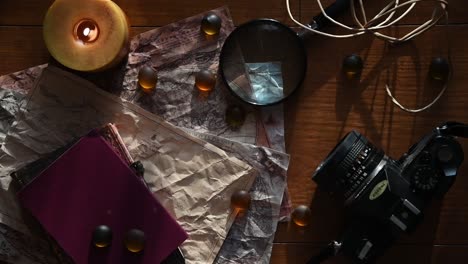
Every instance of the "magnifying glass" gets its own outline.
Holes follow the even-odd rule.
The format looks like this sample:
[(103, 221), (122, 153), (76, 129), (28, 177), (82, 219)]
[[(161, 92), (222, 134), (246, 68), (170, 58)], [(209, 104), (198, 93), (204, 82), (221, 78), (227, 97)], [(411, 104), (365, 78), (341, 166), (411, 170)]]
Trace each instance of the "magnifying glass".
[[(270, 19), (258, 19), (246, 23), (236, 28), (227, 38), (222, 48), (220, 56), (220, 74), (230, 91), (242, 100), (252, 105), (265, 106), (280, 103), (292, 94), (301, 85), (306, 73), (307, 59), (305, 48), (301, 37), (289, 27), (277, 21)], [(330, 16), (336, 16), (349, 7), (349, 0), (337, 0), (324, 11)], [(329, 21), (321, 14), (313, 18), (310, 26), (314, 28), (320, 28)]]
[(220, 60), (220, 73), (228, 87), (234, 94), (247, 103), (265, 106), (281, 102), (300, 86), (305, 75), (307, 64), (306, 52), (302, 41), (292, 29), (274, 20), (268, 19), (258, 19), (246, 23), (236, 28), (227, 38), (221, 51)]

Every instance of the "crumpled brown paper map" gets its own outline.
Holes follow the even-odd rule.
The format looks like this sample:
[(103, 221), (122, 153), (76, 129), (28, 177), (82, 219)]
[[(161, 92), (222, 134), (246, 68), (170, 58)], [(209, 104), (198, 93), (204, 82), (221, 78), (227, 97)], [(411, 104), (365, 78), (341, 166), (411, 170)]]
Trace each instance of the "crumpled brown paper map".
[[(222, 45), (227, 37), (234, 28), (233, 22), (226, 7), (209, 11), (219, 16), (222, 21), (222, 27), (216, 36), (207, 36), (199, 29), (203, 15), (198, 15), (137, 35), (131, 42), (130, 52), (121, 97), (137, 104), (149, 111), (158, 115), (177, 126), (193, 129), (203, 133), (207, 132), (219, 136), (240, 142), (266, 146), (284, 152), (284, 125), (282, 105), (260, 109), (242, 105), (247, 111), (246, 123), (238, 130), (231, 129), (224, 118), (226, 108), (231, 104), (241, 104), (238, 100), (231, 95), (220, 77), (213, 91), (208, 94), (202, 94), (195, 88), (195, 76), (198, 71), (209, 69), (215, 73), (218, 71), (219, 57)], [(145, 65), (155, 68), (158, 75), (158, 83), (155, 93), (150, 96), (140, 90), (137, 82), (139, 69)], [(261, 118), (265, 116), (269, 120), (268, 124)]]
[[(128, 99), (150, 111), (160, 114), (170, 122), (178, 126), (190, 128), (200, 132), (206, 132), (246, 143), (267, 146), (284, 152), (284, 126), (282, 106), (268, 107), (257, 110), (247, 107), (248, 114), (246, 123), (241, 130), (232, 130), (225, 126), (224, 110), (230, 103), (238, 103), (227, 90), (220, 79), (214, 91), (207, 96), (199, 93), (194, 88), (193, 73), (200, 69), (208, 68), (216, 70), (218, 66), (218, 58), (221, 46), (224, 40), (234, 27), (226, 7), (211, 11), (223, 18), (223, 26), (219, 35), (215, 37), (207, 38), (199, 30), (200, 21), (203, 15), (198, 15), (136, 36), (132, 42), (132, 50), (123, 87), (125, 91), (121, 96)], [(261, 189), (254, 187), (268, 178), (263, 170), (268, 169), (264, 162), (270, 162), (273, 157), (267, 154), (265, 159), (260, 160), (267, 149), (233, 142), (207, 134), (197, 134), (201, 137), (233, 155), (237, 155), (235, 150), (250, 151), (263, 154), (243, 160), (261, 172), (263, 181), (256, 181), (252, 189), (252, 193), (262, 193), (263, 201), (268, 201), (270, 205), (261, 207), (272, 209), (266, 214), (248, 214), (236, 220), (217, 258), (216, 263), (229, 262), (228, 258), (241, 262), (268, 263), (278, 219), (288, 219), (290, 211), (290, 204), (286, 191), (279, 216), (276, 212), (278, 199), (282, 197), (281, 190), (285, 190), (286, 178), (281, 178), (284, 174), (271, 175), (273, 184), (261, 184)], [(32, 87), (45, 65), (41, 65), (19, 72), (0, 77), (0, 133), (6, 133), (14, 120), (14, 116), (20, 106), (19, 101)], [(149, 63), (158, 69), (160, 81), (156, 93), (149, 97), (139, 91), (136, 82), (136, 75), (140, 66)], [(286, 154), (269, 150), (269, 153), (276, 153), (282, 157), (280, 164), (287, 170)], [(53, 263), (53, 261), (45, 262), (29, 262), (31, 263)], [(2, 183), (10, 180), (3, 178)], [(182, 101), (191, 101), (183, 105)], [(175, 64), (181, 64), (180, 69)]]
[(35, 81), (36, 81), (42, 72), (43, 68), (47, 65), (41, 65), (3, 76), (0, 76), (0, 143), (3, 143), (5, 136), (14, 120), (21, 107), (21, 103), (26, 94), (31, 91)]
[[(131, 42), (130, 52), (123, 83), (123, 92), (120, 96), (163, 118), (174, 125), (204, 133), (208, 133), (235, 141), (267, 147), (280, 151), (285, 153), (284, 123), (283, 106), (279, 105), (257, 108), (249, 106), (235, 98), (228, 90), (223, 80), (219, 76), (216, 86), (210, 94), (202, 94), (195, 89), (195, 73), (208, 68), (214, 72), (218, 71), (221, 48), (225, 40), (234, 28), (234, 24), (227, 8), (223, 7), (208, 12), (218, 15), (222, 21), (222, 26), (218, 35), (212, 36), (206, 36), (200, 29), (200, 24), (204, 14), (197, 15), (156, 29), (145, 32), (133, 38)], [(140, 90), (137, 82), (138, 70), (145, 65), (150, 66), (157, 70), (158, 80), (156, 91), (150, 96)], [(246, 121), (240, 129), (231, 129), (225, 120), (226, 108), (233, 104), (241, 104), (247, 113)], [(286, 188), (281, 209), (280, 220), (288, 220), (291, 210), (291, 203)]]
[(282, 194), (286, 185), (287, 170), (289, 163), (289, 155), (284, 153), (267, 148), (238, 142), (229, 140), (209, 134), (195, 132), (191, 130), (186, 130), (187, 132), (219, 147), (229, 153), (244, 161), (256, 169), (259, 173), (250, 191), (251, 197), (251, 204), (249, 209), (243, 214), (238, 215), (214, 263), (269, 263), (279, 216), (282, 199)]
[(230, 207), (230, 198), (232, 193), (240, 189), (250, 189), (256, 174), (252, 167), (212, 145), (190, 135), (170, 124), (134, 105), (101, 90), (90, 83), (71, 74), (49, 66), (45, 69), (35, 87), (20, 120), (11, 127), (2, 147), (4, 154), (0, 157), (1, 175), (7, 175), (13, 170), (44, 155), (95, 128), (110, 122), (115, 123), (132, 156), (143, 163), (146, 169), (145, 180), (153, 193), (189, 234), (189, 238), (181, 247), (188, 263), (211, 263), (215, 258), (235, 217), (235, 213)]
[(47, 241), (39, 238), (37, 236), (30, 233), (25, 233), (17, 231), (5, 225), (0, 224), (0, 263), (29, 264), (59, 264), (60, 262), (55, 257)]

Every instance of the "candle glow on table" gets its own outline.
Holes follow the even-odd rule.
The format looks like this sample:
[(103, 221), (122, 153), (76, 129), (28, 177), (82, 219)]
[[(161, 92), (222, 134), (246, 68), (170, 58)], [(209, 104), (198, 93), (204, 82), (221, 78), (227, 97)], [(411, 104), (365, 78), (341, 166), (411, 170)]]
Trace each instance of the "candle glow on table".
[(69, 68), (80, 71), (99, 71), (112, 67), (122, 60), (128, 54), (129, 31), (129, 27), (127, 19), (123, 11), (115, 3), (110, 0), (83, 0), (79, 1), (71, 0), (56, 0), (49, 9), (45, 17), (44, 22), (43, 33), (46, 46), (53, 57), (60, 63)]

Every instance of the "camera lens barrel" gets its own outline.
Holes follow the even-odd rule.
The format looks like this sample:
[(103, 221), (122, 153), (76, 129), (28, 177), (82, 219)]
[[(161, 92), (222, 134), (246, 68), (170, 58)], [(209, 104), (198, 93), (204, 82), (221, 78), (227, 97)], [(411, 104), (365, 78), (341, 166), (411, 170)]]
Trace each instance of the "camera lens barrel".
[(384, 153), (380, 150), (372, 145), (365, 137), (356, 131), (351, 131), (342, 139), (319, 166), (314, 174), (312, 178), (320, 187), (327, 191), (335, 193), (340, 193), (349, 201), (352, 196), (360, 191), (365, 185), (369, 181), (369, 177), (376, 168), (380, 162), (384, 157)]

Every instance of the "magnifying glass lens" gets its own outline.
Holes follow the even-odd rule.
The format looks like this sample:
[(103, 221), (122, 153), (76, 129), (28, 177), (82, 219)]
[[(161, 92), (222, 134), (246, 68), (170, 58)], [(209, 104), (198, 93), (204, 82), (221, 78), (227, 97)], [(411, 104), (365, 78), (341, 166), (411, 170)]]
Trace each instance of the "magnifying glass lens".
[(226, 40), (221, 52), (220, 60), (221, 74), (229, 89), (237, 96), (248, 103), (256, 105), (269, 105), (281, 102), (300, 86), (304, 77), (307, 63), (305, 50), (301, 40), (293, 30), (277, 21), (266, 19), (262, 19), (249, 22), (236, 28)]

